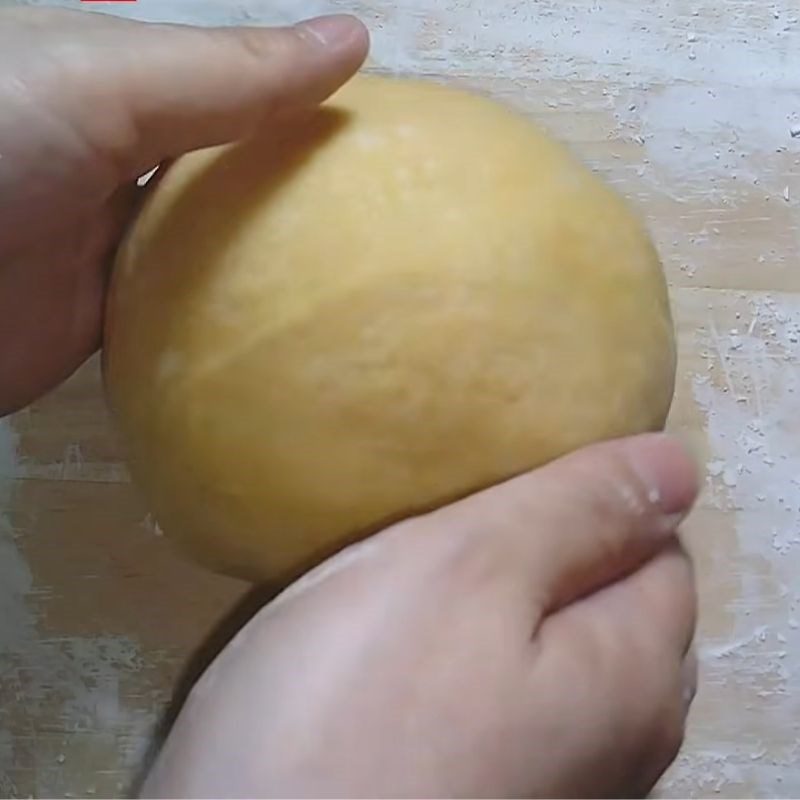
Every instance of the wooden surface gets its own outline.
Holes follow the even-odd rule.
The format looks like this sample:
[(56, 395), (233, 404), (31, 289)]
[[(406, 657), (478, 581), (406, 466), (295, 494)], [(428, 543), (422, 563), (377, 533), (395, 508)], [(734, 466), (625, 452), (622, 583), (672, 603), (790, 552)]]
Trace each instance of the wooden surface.
[[(662, 796), (787, 797), (800, 795), (800, 302), (799, 244), (800, 140), (789, 133), (800, 112), (800, 11), (791, 0), (669, 0), (657, 5), (623, 0), (393, 0), (310, 2), (141, 0), (108, 8), (144, 18), (202, 22), (277, 22), (332, 9), (359, 12), (374, 31), (373, 69), (427, 75), (488, 91), (530, 113), (564, 139), (643, 210), (656, 238), (671, 282), (680, 340), (679, 388), (670, 427), (691, 441), (709, 470), (703, 500), (687, 527), (701, 585), (701, 684), (685, 749), (656, 792)], [(182, 676), (202, 665), (209, 635), (244, 596), (246, 586), (204, 573), (179, 559), (157, 534), (130, 485), (104, 406), (94, 363), (37, 406), (0, 424), (0, 796), (116, 795), (130, 788)]]

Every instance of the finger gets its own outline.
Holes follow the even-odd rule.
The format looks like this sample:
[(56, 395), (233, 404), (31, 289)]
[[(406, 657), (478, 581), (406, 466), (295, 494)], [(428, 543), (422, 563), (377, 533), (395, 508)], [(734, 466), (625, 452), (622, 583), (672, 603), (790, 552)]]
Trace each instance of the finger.
[[(681, 663), (689, 653), (696, 625), (697, 601), (692, 564), (686, 551), (674, 540), (657, 554), (628, 576), (599, 590), (552, 614), (543, 622), (541, 632), (543, 647), (547, 636), (559, 635), (566, 641), (571, 637), (599, 650), (605, 648), (607, 657), (618, 662), (621, 650), (634, 671), (645, 661), (669, 656), (675, 665)], [(643, 652), (642, 661), (636, 661), (639, 650)]]
[[(543, 680), (543, 675), (556, 676), (572, 689), (569, 703), (586, 712), (587, 707), (613, 733), (620, 762), (608, 765), (608, 774), (621, 783), (616, 788), (633, 783), (649, 789), (675, 757), (683, 739), (689, 698), (696, 683), (696, 670), (689, 647), (696, 625), (696, 595), (691, 564), (685, 552), (676, 544), (666, 548), (631, 575), (551, 615), (543, 623), (535, 641), (535, 657), (532, 661), (531, 682)], [(591, 680), (586, 680), (587, 669), (591, 671)], [(568, 707), (561, 711), (569, 718)]]
[(636, 790), (631, 796), (638, 797), (646, 797), (676, 757), (684, 740), (688, 716), (697, 688), (698, 663), (694, 648), (690, 647), (680, 667), (680, 679), (682, 706), (676, 702), (671, 705), (671, 715), (667, 715), (661, 722), (666, 722), (668, 729), (660, 738), (660, 748), (643, 747), (639, 755), (640, 775), (636, 783)]
[[(317, 18), (286, 28), (205, 28), (175, 25), (154, 25), (105, 17), (90, 28), (102, 24), (104, 37), (84, 37), (87, 52), (80, 64), (91, 64), (91, 73), (85, 74), (80, 65), (71, 85), (77, 94), (73, 106), (78, 130), (85, 130), (91, 143), (117, 165), (119, 181), (132, 180), (162, 161), (196, 149), (242, 138), (267, 119), (319, 103), (341, 86), (363, 64), (368, 48), (368, 32), (358, 20), (345, 14)], [(84, 92), (85, 107), (107, 96), (109, 113), (104, 120), (87, 120), (79, 93)]]
[(146, 70), (130, 70), (123, 78), (121, 90), (129, 103), (141, 146), (136, 166), (145, 166), (192, 149), (235, 139), (247, 134), (268, 116), (321, 102), (352, 76), (365, 59), (369, 40), (364, 25), (348, 15), (318, 18), (287, 29), (218, 29), (162, 28), (156, 35), (146, 29), (142, 31), (142, 46), (146, 46), (151, 59)]
[(243, 138), (269, 119), (285, 114), (290, 116), (326, 98), (356, 71), (366, 56), (369, 36), (361, 23), (348, 16), (325, 17), (287, 28), (203, 28), (139, 23), (102, 14), (54, 9), (1, 9), (0, 52), (8, 79), (1, 99), (6, 113), (0, 116), (0, 179), (14, 190), (15, 202), (0, 219), (0, 234), (8, 250), (21, 246), (30, 236), (29, 218), (42, 218), (44, 224), (87, 213), (112, 195), (118, 186), (133, 181), (159, 163), (194, 149)]
[(695, 467), (680, 445), (660, 433), (594, 445), (540, 469), (473, 496), (431, 516), (432, 522), (455, 533), (470, 551), (486, 551), (499, 562), (498, 575), (516, 575), (545, 612), (559, 608), (631, 571), (663, 546), (692, 505), (698, 488)]

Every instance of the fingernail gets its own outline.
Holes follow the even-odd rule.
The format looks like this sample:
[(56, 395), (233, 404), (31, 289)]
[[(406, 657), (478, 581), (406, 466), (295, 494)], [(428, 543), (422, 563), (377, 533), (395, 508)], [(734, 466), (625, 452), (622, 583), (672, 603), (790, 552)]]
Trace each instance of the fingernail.
[(300, 33), (311, 37), (320, 44), (326, 47), (343, 44), (353, 38), (359, 30), (360, 25), (355, 18), (347, 15), (331, 15), (312, 19), (298, 23), (295, 27)]
[(656, 507), (666, 522), (674, 529), (690, 510), (697, 496), (698, 482), (696, 466), (682, 445), (667, 435), (661, 434), (651, 434), (630, 439), (628, 446), (628, 457), (631, 466), (645, 486), (649, 502)]

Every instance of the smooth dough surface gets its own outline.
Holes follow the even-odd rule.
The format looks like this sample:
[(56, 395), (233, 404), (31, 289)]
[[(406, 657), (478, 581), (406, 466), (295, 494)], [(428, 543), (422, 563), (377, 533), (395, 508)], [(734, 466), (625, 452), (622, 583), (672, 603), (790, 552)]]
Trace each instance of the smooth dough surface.
[(671, 402), (675, 367), (673, 329), (663, 272), (646, 230), (624, 202), (568, 152), (520, 115), (486, 98), (421, 82), (360, 76), (336, 95), (308, 122), (242, 143), (189, 154), (172, 167), (151, 197), (118, 255), (108, 315), (104, 363), (109, 396), (130, 449), (131, 468), (164, 531), (212, 568), (256, 579), (287, 580), (345, 544), (383, 525), (515, 475), (591, 441), (662, 428)]

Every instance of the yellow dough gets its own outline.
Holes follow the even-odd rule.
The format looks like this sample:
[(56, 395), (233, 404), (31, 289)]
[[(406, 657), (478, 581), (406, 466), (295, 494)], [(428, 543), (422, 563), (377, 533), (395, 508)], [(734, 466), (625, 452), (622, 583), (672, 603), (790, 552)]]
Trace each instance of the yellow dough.
[(588, 442), (662, 428), (671, 402), (675, 367), (673, 331), (665, 282), (656, 252), (642, 225), (618, 196), (525, 118), (486, 98), (426, 83), (361, 76), (336, 95), (311, 119), (240, 144), (191, 153), (172, 166), (145, 207), (119, 254), (109, 308), (104, 364), (109, 395), (130, 449), (131, 468), (164, 532), (214, 569), (258, 579), (287, 580), (345, 544), (404, 516), (423, 511), (541, 464)]

